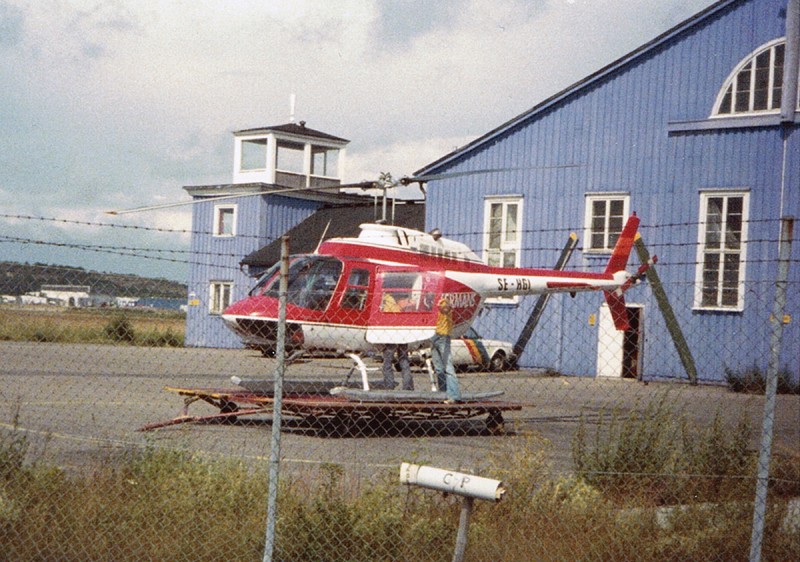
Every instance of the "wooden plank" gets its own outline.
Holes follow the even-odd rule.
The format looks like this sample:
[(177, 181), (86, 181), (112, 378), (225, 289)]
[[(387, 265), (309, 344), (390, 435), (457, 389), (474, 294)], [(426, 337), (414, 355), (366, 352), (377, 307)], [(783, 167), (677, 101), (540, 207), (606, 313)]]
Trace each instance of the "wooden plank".
[[(341, 387), (331, 390), (331, 394), (335, 396), (343, 396), (350, 400), (362, 402), (405, 403), (415, 402), (436, 403), (442, 403), (447, 397), (446, 392), (403, 391), (404, 390), (386, 391), (376, 391), (372, 390), (368, 391)], [(486, 400), (486, 399), (502, 395), (504, 391), (490, 391), (492, 392), (470, 393), (463, 393), (461, 397), (460, 403), (467, 403)]]
[[(542, 316), (547, 303), (551, 295), (549, 294), (542, 294), (538, 298), (526, 323), (521, 333), (513, 347), (513, 351), (516, 357), (520, 358)], [(569, 238), (553, 270), (561, 271), (565, 268), (568, 261), (577, 245), (578, 239), (576, 233), (570, 233)]]
[[(361, 388), (361, 383), (360, 379), (345, 383), (341, 380), (337, 381), (323, 380), (283, 380), (283, 395), (317, 395), (328, 394), (333, 388), (345, 386), (352, 386), (352, 388)], [(274, 381), (271, 379), (241, 379), (237, 378), (234, 382), (243, 388), (253, 393), (265, 396), (274, 396)], [(384, 384), (383, 379), (377, 380), (369, 380), (369, 388), (382, 388)]]
[[(666, 325), (691, 384), (697, 385), (697, 371), (693, 356), (672, 308), (662, 284), (654, 266), (651, 266), (644, 271), (654, 296), (664, 318)], [(643, 267), (651, 261), (650, 255), (638, 233), (633, 243)]]

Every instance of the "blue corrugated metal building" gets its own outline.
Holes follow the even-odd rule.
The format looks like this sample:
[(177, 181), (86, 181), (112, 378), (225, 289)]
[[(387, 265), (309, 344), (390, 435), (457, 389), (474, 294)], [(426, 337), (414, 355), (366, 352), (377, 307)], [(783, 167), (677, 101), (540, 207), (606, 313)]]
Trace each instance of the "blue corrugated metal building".
[[(634, 211), (642, 218), (642, 241), (663, 260), (658, 270), (695, 360), (700, 381), (724, 381), (726, 369), (754, 366), (764, 369), (769, 352), (769, 315), (773, 302), (779, 218), (800, 215), (800, 114), (798, 110), (798, 0), (723, 0), (613, 63), (459, 149), (417, 171), (417, 175), (472, 171), (484, 172), (429, 181), (425, 221), (481, 251), (490, 263), (529, 266), (553, 266), (571, 229), (582, 238), (570, 266), (602, 271), (625, 216)], [(631, 367), (619, 353), (609, 366), (605, 361), (627, 345), (621, 334), (604, 333), (607, 312), (600, 298), (558, 296), (552, 300), (520, 363), (525, 366), (540, 366), (580, 375), (637, 375), (680, 378), (686, 376), (649, 287), (636, 287), (627, 296), (639, 329)], [(491, 304), (489, 312), (477, 321), (483, 332), (511, 339), (520, 333), (533, 299)], [(797, 287), (800, 280), (796, 260), (790, 270), (789, 323), (785, 325), (781, 363), (797, 381), (800, 359)], [(449, 211), (452, 199), (459, 199), (460, 216)]]

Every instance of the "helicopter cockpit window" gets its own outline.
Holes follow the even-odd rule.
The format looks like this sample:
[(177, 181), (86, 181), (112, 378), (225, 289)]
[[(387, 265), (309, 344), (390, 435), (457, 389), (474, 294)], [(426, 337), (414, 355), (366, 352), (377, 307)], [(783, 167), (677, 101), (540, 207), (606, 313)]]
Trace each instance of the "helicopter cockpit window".
[(410, 312), (430, 311), (433, 303), (433, 293), (423, 290), (422, 276), (418, 273), (410, 272), (383, 273), (382, 280), (382, 286), (383, 290), (381, 304), (381, 311), (385, 313)]
[[(293, 305), (314, 310), (325, 310), (332, 296), (342, 271), (342, 263), (338, 260), (330, 258), (315, 256), (297, 258), (290, 265), (288, 275), (288, 281), (287, 302)], [(266, 297), (279, 298), (279, 276), (275, 276), (263, 292)]]
[(269, 283), (279, 270), (280, 268), (280, 261), (268, 269), (259, 279), (256, 285), (250, 290), (249, 295), (252, 296), (257, 296), (262, 294)]
[(369, 281), (369, 271), (362, 269), (353, 269), (348, 277), (348, 281), (342, 301), (342, 308), (357, 310), (363, 310), (365, 306), (368, 291)]

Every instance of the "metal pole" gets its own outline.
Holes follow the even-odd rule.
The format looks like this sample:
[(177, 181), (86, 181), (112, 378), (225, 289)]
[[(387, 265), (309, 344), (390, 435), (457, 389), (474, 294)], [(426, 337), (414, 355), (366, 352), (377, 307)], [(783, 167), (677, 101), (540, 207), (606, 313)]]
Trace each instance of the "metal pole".
[(289, 257), (289, 239), (286, 235), (281, 240), (281, 259), (279, 289), (279, 312), (276, 347), (276, 369), (274, 375), (274, 395), (270, 458), (269, 463), (267, 509), (267, 523), (265, 547), (263, 558), (263, 562), (271, 562), (275, 543), (275, 531), (277, 515), (277, 500), (280, 465), (281, 425), (281, 418), (283, 383), (285, 368), (285, 347)]
[[(519, 358), (524, 351), (542, 315), (551, 295), (549, 294), (543, 294), (538, 298), (526, 323), (521, 333), (513, 347), (514, 354)], [(576, 233), (571, 233), (567, 242), (556, 264), (554, 269), (560, 271), (564, 269), (574, 250), (577, 245), (578, 239)]]
[(786, 39), (783, 72), (783, 78), (780, 114), (782, 123), (793, 123), (797, 104), (798, 70), (800, 66), (800, 0), (788, 0), (786, 12)]
[(474, 498), (468, 496), (463, 498), (458, 531), (456, 541), (453, 562), (463, 562), (467, 544), (469, 524), (474, 500)]
[[(692, 385), (697, 385), (697, 371), (693, 356), (673, 310), (655, 267), (651, 266), (647, 269), (645, 274), (657, 303), (661, 311), (667, 327), (689, 380)], [(642, 264), (648, 263), (651, 257), (638, 232), (633, 243)]]
[(793, 232), (794, 217), (782, 217), (775, 299), (771, 321), (770, 355), (766, 375), (765, 403), (759, 459), (749, 561), (760, 562), (766, 511), (770, 459), (773, 434), (773, 427), (783, 326), (783, 318), (786, 301), (789, 265)]

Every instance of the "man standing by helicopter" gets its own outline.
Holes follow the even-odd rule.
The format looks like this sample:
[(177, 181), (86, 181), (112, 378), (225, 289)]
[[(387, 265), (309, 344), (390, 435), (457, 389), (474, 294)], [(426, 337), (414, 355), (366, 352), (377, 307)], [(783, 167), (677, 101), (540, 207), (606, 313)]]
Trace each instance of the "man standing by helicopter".
[[(383, 366), (382, 369), (385, 387), (390, 390), (395, 387), (394, 372), (395, 355), (402, 374), (402, 390), (413, 391), (414, 387), (413, 379), (411, 375), (407, 344), (384, 344), (382, 351)], [(382, 311), (391, 313), (400, 312), (402, 309), (391, 293), (384, 293), (381, 307)]]
[(438, 304), (438, 313), (435, 333), (431, 340), (432, 362), (436, 376), (437, 386), (440, 391), (446, 390), (448, 396), (444, 403), (451, 404), (460, 401), (461, 397), (459, 382), (456, 376), (451, 356), (451, 336), (453, 325), (452, 306), (446, 298), (442, 297)]

